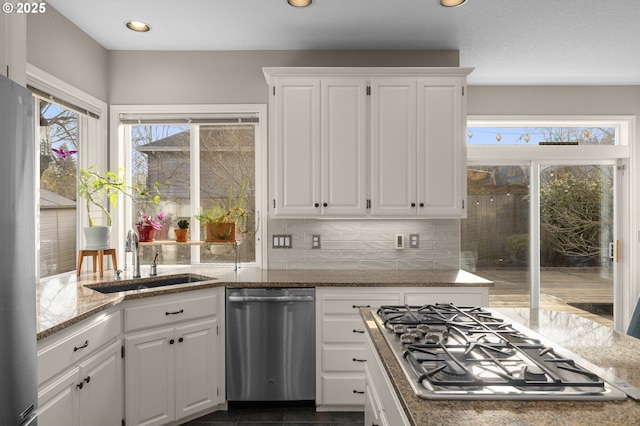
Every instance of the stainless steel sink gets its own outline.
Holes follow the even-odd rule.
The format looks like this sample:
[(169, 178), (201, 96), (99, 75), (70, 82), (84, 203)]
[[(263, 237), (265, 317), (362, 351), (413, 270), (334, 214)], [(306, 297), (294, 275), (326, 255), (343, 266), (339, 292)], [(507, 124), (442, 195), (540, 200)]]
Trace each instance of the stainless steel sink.
[(136, 290), (140, 290), (173, 285), (185, 284), (213, 280), (217, 278), (208, 277), (189, 273), (184, 274), (171, 275), (134, 279), (117, 281), (88, 285), (86, 287), (104, 294)]

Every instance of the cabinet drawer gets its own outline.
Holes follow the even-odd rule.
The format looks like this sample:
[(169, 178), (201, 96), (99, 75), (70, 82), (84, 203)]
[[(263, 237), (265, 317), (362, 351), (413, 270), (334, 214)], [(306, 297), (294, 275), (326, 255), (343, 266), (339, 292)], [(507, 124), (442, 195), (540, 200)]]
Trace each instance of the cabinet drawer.
[(322, 377), (323, 391), (323, 401), (324, 405), (357, 405), (364, 406), (365, 400), (365, 389), (366, 387), (364, 373), (357, 375), (350, 375), (347, 377)]
[(51, 337), (51, 344), (46, 340), (37, 355), (38, 383), (42, 383), (64, 369), (74, 364), (87, 355), (119, 336), (121, 327), (121, 315), (119, 310), (107, 315), (97, 315), (97, 318), (88, 320), (77, 327), (72, 328), (68, 331)]
[(391, 294), (369, 295), (346, 294), (342, 295), (325, 295), (322, 302), (322, 314), (348, 314), (359, 317), (359, 307), (377, 307), (383, 305), (399, 305), (400, 294)]
[(360, 318), (348, 319), (344, 319), (322, 318), (322, 343), (360, 343), (364, 342), (364, 324)]
[(146, 301), (137, 303), (124, 309), (124, 332), (145, 328), (161, 326), (187, 320), (208, 316), (212, 316), (216, 315), (219, 301), (217, 294), (196, 292), (184, 293), (188, 295), (169, 295), (164, 297), (160, 300), (150, 303)]
[(322, 370), (325, 371), (347, 372), (358, 371), (356, 372), (364, 371), (364, 366), (366, 362), (365, 355), (365, 349), (361, 346), (355, 346), (346, 348), (342, 347), (338, 348), (322, 348)]

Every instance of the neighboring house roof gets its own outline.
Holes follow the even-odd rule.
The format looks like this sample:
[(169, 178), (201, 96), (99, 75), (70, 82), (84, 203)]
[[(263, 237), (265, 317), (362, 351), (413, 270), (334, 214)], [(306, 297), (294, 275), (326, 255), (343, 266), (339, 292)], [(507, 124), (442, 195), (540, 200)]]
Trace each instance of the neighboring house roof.
[(44, 189), (40, 189), (40, 208), (43, 209), (69, 209), (76, 208), (76, 201), (66, 198), (50, 191)]
[[(134, 148), (139, 152), (149, 153), (156, 152), (183, 151), (188, 151), (190, 146), (190, 131), (187, 130)], [(221, 135), (221, 132), (231, 129), (237, 125), (227, 125), (214, 128), (200, 127), (200, 139), (210, 141), (206, 149), (220, 151), (229, 151), (239, 149), (235, 145), (237, 141)], [(247, 132), (238, 133), (243, 137), (241, 150), (252, 150), (254, 141), (252, 134)], [(236, 127), (242, 127), (251, 126), (250, 124), (240, 124)]]

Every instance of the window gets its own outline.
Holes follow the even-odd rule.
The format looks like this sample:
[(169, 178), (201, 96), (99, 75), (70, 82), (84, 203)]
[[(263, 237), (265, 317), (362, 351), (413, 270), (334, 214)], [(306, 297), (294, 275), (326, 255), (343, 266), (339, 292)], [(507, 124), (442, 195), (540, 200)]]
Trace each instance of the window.
[(461, 266), (495, 282), (496, 286), (490, 290), (490, 306), (521, 306), (571, 310), (577, 308), (576, 313), (592, 312), (590, 319), (610, 325), (612, 319), (618, 328), (627, 320), (620, 314), (627, 308), (615, 309), (629, 284), (621, 281), (630, 265), (620, 261), (619, 247), (630, 247), (625, 231), (629, 226), (627, 213), (623, 211), (623, 194), (627, 191), (630, 130), (633, 121), (628, 117), (605, 117), (601, 119), (569, 119), (473, 118), (469, 117), (467, 132), (467, 177), (468, 205), (467, 218), (461, 221)]
[[(153, 244), (142, 244), (141, 263), (150, 263), (157, 254), (159, 264), (217, 264), (227, 265), (237, 261), (244, 264), (260, 264), (261, 250), (259, 246), (260, 210), (258, 203), (261, 191), (260, 182), (264, 182), (256, 172), (262, 159), (260, 146), (264, 138), (259, 113), (238, 112), (210, 113), (205, 116), (196, 112), (178, 111), (173, 115), (164, 113), (162, 118), (148, 112), (130, 112), (120, 114), (119, 122), (128, 154), (124, 161), (128, 181), (132, 186), (152, 194), (158, 193), (160, 200), (157, 204), (149, 200), (134, 200), (127, 212), (126, 222), (133, 226), (143, 213), (156, 220), (161, 212), (160, 229), (155, 231)], [(227, 205), (230, 196), (237, 201), (240, 193), (245, 215), (236, 225), (238, 245), (206, 244), (203, 224), (197, 218), (217, 204)], [(189, 220), (189, 244), (172, 244), (175, 239), (174, 231), (179, 220)], [(149, 107), (140, 107), (141, 111)]]
[(46, 277), (75, 269), (76, 261), (76, 175), (78, 168), (78, 113), (57, 104), (37, 99), (37, 109), (40, 113), (39, 121), (40, 187), (40, 276)]

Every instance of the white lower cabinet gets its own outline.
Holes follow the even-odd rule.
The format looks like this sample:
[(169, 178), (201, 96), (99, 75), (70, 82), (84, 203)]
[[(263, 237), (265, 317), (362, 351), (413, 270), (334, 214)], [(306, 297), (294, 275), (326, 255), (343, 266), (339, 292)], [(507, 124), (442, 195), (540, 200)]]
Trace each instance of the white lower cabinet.
[(383, 305), (419, 305), (441, 303), (452, 303), (459, 305), (486, 306), (488, 302), (488, 289), (483, 287), (462, 288), (458, 287), (317, 287), (316, 292), (316, 345), (317, 349), (316, 364), (316, 404), (319, 411), (342, 410), (363, 410), (370, 398), (367, 394), (365, 376), (365, 367), (369, 362), (365, 349), (365, 328), (358, 310), (363, 307), (374, 308)]
[[(126, 425), (162, 425), (183, 419), (224, 402), (224, 368), (223, 325), (217, 315), (224, 310), (219, 304), (223, 298), (217, 294), (206, 304), (199, 303), (208, 296), (194, 292), (178, 296), (174, 295), (166, 296), (152, 304), (139, 304), (125, 308), (125, 323), (129, 330), (142, 329), (125, 335), (125, 369)], [(146, 328), (150, 319), (145, 313), (146, 309), (151, 316), (158, 315), (165, 323), (164, 327)], [(141, 320), (126, 321), (128, 308)], [(203, 318), (180, 321), (184, 317), (190, 318), (199, 317)]]
[(38, 414), (38, 424), (42, 426), (66, 426), (83, 425), (110, 426), (120, 424), (122, 420), (122, 369), (121, 344), (118, 340), (79, 364), (66, 371), (51, 383), (40, 388), (38, 396), (39, 403)]
[(43, 426), (82, 426), (87, 425), (108, 426), (121, 424), (123, 417), (123, 373), (120, 336), (121, 330), (121, 314), (119, 310), (100, 314), (79, 322), (53, 335), (38, 341), (38, 425)]
[(366, 349), (365, 353), (367, 360), (365, 370), (367, 398), (365, 400), (365, 406), (364, 410), (365, 416), (364, 426), (392, 426), (409, 425), (409, 422), (405, 414), (401, 404), (387, 375), (375, 348), (368, 334), (366, 335)]

